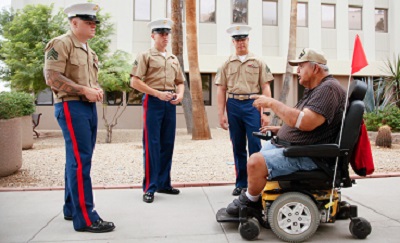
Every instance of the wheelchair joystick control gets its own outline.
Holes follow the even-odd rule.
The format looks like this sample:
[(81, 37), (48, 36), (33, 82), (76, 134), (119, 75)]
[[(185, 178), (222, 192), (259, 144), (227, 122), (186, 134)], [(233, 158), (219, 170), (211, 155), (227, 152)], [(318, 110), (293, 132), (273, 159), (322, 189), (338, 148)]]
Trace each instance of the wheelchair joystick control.
[(253, 132), (252, 135), (263, 140), (270, 140), (272, 138), (272, 134), (271, 131), (267, 131), (266, 133), (258, 132)]

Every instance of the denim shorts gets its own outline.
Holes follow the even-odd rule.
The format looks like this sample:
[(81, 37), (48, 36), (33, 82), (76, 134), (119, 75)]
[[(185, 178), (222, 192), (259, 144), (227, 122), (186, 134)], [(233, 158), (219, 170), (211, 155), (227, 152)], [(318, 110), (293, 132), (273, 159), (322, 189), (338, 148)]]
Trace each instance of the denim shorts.
[(276, 145), (271, 144), (271, 141), (266, 141), (268, 142), (264, 143), (260, 152), (263, 156), (266, 162), (268, 169), (268, 180), (273, 178), (279, 176), (287, 175), (301, 170), (306, 171), (313, 170), (318, 168), (317, 166), (310, 157), (284, 157), (283, 152), (284, 148), (280, 148), (275, 146)]

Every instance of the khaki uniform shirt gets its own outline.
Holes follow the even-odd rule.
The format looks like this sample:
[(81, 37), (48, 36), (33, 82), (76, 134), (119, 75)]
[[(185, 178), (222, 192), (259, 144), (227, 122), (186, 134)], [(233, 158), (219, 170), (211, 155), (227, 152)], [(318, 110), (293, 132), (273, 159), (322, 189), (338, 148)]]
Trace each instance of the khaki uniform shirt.
[[(47, 45), (45, 49), (45, 64), (44, 69), (56, 71), (80, 85), (95, 88), (100, 88), (98, 81), (98, 58), (95, 52), (87, 45), (87, 50), (84, 49), (83, 45), (70, 30), (67, 33), (51, 40)], [(55, 103), (61, 102), (63, 97), (64, 100), (76, 100), (80, 98), (78, 96), (70, 95), (63, 91), (53, 91), (55, 100)], [(87, 99), (82, 96), (83, 101)]]
[(261, 60), (255, 57), (255, 55), (249, 52), (246, 58), (242, 63), (237, 55), (232, 55), (222, 66), (217, 73), (215, 83), (217, 85), (221, 85), (227, 88), (227, 93), (242, 94), (252, 94), (259, 93), (262, 85), (273, 80), (273, 76), (270, 70), (266, 64)]
[(137, 77), (142, 80), (150, 87), (157, 90), (175, 90), (175, 86), (183, 83), (185, 79), (178, 60), (176, 56), (172, 54), (167, 52), (165, 57), (154, 47), (142, 53), (137, 56), (132, 68), (131, 75)]

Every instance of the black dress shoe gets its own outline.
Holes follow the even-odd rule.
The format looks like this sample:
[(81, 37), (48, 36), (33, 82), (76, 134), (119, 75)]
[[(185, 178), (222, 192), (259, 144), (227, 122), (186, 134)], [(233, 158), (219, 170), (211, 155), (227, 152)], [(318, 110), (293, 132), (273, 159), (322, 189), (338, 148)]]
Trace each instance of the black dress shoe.
[(148, 192), (144, 194), (143, 195), (143, 201), (147, 203), (152, 203), (154, 200), (154, 193)]
[(104, 221), (101, 219), (98, 220), (91, 224), (93, 225), (81, 229), (77, 229), (76, 231), (83, 232), (100, 233), (103, 233), (112, 231), (115, 227), (114, 223), (110, 222)]
[(71, 216), (64, 216), (64, 219), (69, 221), (73, 220), (73, 217)]
[(176, 195), (180, 193), (180, 190), (174, 188), (170, 188), (168, 189), (164, 189), (156, 191), (159, 193), (162, 193)]
[(239, 196), (244, 188), (240, 187), (237, 187), (233, 190), (232, 195), (235, 196)]

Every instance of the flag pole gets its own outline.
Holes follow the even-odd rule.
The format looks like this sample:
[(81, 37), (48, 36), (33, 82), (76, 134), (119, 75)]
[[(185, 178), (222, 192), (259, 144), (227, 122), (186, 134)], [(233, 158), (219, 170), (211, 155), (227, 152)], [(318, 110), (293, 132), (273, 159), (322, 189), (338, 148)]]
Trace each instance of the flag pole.
[[(344, 126), (344, 122), (347, 110), (348, 103), (349, 97), (349, 91), (352, 74), (349, 75), (349, 76), (346, 94), (346, 98), (344, 111), (342, 115), (342, 118), (340, 131), (338, 145), (340, 150), (342, 135), (343, 128)], [(328, 220), (330, 217), (330, 213), (333, 202), (333, 197), (335, 186), (335, 182), (337, 171), (338, 164), (339, 160), (339, 156), (336, 157), (336, 158), (332, 186), (329, 203), (328, 214)]]
[[(338, 144), (339, 148), (340, 149), (345, 117), (346, 115), (349, 97), (349, 90), (350, 86), (351, 78), (353, 74), (359, 71), (363, 68), (368, 65), (368, 61), (367, 61), (365, 53), (363, 49), (362, 44), (358, 35), (356, 35), (354, 45), (352, 61), (351, 68), (351, 73), (349, 76), (348, 84), (346, 94), (346, 98), (344, 110), (342, 117), (341, 127), (339, 136), (339, 140)], [(330, 215), (330, 211), (333, 204), (333, 197), (335, 186), (335, 182), (337, 171), (338, 164), (339, 160), (339, 156), (336, 157), (336, 158), (334, 174), (333, 178), (331, 194), (330, 195), (330, 199), (329, 203), (324, 207), (329, 209), (327, 214), (329, 219)]]

